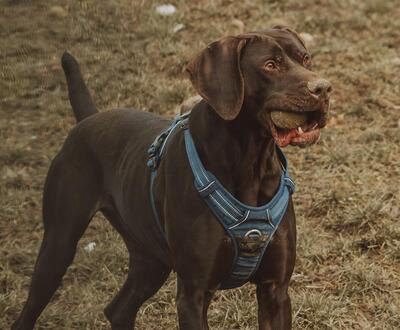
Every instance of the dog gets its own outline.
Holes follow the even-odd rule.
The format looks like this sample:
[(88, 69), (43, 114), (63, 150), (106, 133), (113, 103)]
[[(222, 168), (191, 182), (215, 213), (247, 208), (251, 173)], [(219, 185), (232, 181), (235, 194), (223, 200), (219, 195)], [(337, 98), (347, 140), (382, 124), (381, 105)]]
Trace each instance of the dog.
[[(130, 254), (128, 275), (124, 285), (104, 311), (114, 330), (133, 329), (139, 307), (160, 289), (172, 270), (177, 273), (177, 308), (180, 329), (201, 330), (208, 329), (207, 311), (214, 294), (231, 274), (236, 251), (235, 238), (228, 233), (194, 185), (194, 176), (188, 154), (183, 125), (168, 131), (168, 142), (163, 144), (164, 151), (155, 171), (148, 164), (148, 150), (159, 134), (171, 126), (171, 121), (154, 114), (128, 109), (120, 109), (99, 113), (82, 78), (78, 64), (71, 54), (63, 53), (62, 64), (66, 76), (70, 100), (77, 122), (50, 167), (44, 188), (43, 203), (44, 236), (34, 270), (27, 300), (19, 317), (12, 326), (13, 330), (31, 329), (59, 285), (74, 256), (77, 244), (95, 213), (101, 211), (122, 237)], [(214, 175), (229, 194), (252, 210), (271, 201), (279, 188), (283, 170), (279, 149), (288, 145), (304, 147), (316, 143), (327, 120), (331, 84), (311, 70), (311, 58), (303, 41), (294, 30), (284, 27), (275, 28), (223, 38), (210, 44), (189, 62), (187, 69), (192, 85), (203, 99), (193, 107), (186, 121), (197, 153), (205, 169)], [(292, 200), (289, 196), (282, 217), (256, 267), (246, 280), (257, 285), (258, 317), (259, 329), (291, 329), (291, 306), (288, 288), (295, 263), (296, 247), (296, 226)], [(253, 244), (252, 237), (253, 231), (246, 236)], [(250, 248), (249, 255), (258, 249)]]

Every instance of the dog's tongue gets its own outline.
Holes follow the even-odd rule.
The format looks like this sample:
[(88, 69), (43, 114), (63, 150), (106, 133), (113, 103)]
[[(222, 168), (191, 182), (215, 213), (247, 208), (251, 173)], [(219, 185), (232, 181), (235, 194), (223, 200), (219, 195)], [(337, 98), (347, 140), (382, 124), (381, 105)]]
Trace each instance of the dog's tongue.
[(298, 134), (297, 129), (289, 129), (291, 130), (287, 130), (280, 132), (276, 132), (276, 134), (274, 137), (275, 141), (278, 145), (280, 147), (285, 147), (290, 144), (291, 140), (296, 137), (298, 136)]
[(297, 145), (307, 145), (315, 143), (319, 140), (320, 136), (320, 129), (316, 127), (308, 131), (304, 131), (301, 129), (290, 129), (279, 131), (274, 132), (274, 138), (279, 147), (285, 147), (290, 144)]

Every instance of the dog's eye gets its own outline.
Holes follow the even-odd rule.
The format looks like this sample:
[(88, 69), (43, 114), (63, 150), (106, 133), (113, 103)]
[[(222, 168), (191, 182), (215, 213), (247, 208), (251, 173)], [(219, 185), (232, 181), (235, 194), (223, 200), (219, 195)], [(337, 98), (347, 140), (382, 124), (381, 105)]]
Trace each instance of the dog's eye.
[(305, 56), (304, 54), (303, 61), (303, 65), (307, 67), (309, 67), (311, 64), (311, 58), (307, 53)]
[(270, 60), (266, 62), (264, 66), (265, 70), (269, 71), (273, 71), (277, 69), (278, 69), (276, 62), (272, 60)]

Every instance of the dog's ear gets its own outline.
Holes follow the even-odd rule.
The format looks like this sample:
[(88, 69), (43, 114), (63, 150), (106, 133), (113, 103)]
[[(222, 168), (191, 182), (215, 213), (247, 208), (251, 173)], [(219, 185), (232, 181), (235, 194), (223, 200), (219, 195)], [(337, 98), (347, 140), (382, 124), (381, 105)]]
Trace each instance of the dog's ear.
[(187, 70), (189, 73), (192, 84), (196, 90), (213, 108), (217, 112), (219, 116), (226, 120), (233, 120), (240, 113), (244, 98), (244, 81), (240, 66), (240, 62), (241, 52), (246, 43), (246, 39), (242, 39), (233, 37), (227, 37), (211, 44), (197, 55), (188, 65)]

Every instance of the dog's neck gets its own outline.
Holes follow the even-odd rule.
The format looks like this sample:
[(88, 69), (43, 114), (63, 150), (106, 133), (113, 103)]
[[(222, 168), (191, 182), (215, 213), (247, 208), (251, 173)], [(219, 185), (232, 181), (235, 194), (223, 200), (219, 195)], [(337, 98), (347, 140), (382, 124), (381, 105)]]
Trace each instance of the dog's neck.
[(256, 122), (248, 119), (244, 109), (234, 121), (226, 121), (219, 117), (211, 107), (205, 101), (201, 101), (192, 111), (190, 118), (189, 127), (199, 155), (206, 169), (214, 174), (233, 195), (242, 202), (252, 206), (262, 205), (269, 201), (274, 195), (278, 188), (282, 169), (273, 138)]

